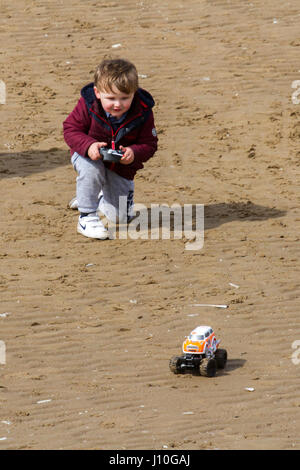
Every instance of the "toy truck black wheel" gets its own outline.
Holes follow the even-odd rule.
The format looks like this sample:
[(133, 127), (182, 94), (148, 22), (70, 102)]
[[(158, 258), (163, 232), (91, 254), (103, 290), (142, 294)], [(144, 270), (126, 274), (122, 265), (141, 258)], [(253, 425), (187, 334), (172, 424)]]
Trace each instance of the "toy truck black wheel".
[(169, 364), (170, 370), (175, 374), (179, 374), (183, 372), (183, 367), (182, 369), (181, 365), (183, 362), (183, 358), (179, 356), (174, 356), (170, 359)]
[(226, 365), (227, 359), (227, 351), (224, 349), (217, 349), (215, 355), (216, 362), (219, 369), (224, 369)]
[(212, 377), (216, 375), (217, 365), (216, 360), (213, 358), (204, 358), (200, 364), (199, 371), (200, 371), (200, 375), (208, 377)]

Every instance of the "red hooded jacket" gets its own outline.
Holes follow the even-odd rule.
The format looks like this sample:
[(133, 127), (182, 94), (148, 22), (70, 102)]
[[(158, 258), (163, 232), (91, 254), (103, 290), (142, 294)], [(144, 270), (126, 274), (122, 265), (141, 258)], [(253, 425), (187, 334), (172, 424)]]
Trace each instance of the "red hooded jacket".
[(63, 123), (64, 137), (67, 144), (70, 148), (72, 154), (76, 152), (83, 156), (89, 158), (87, 153), (89, 146), (95, 142), (107, 142), (107, 148), (118, 148), (120, 144), (125, 147), (130, 146), (134, 152), (135, 158), (131, 164), (127, 165), (119, 163), (115, 163), (103, 162), (107, 167), (127, 179), (132, 180), (138, 170), (143, 168), (143, 163), (152, 157), (157, 149), (157, 145), (158, 139), (156, 133), (152, 108), (155, 104), (153, 99), (149, 92), (139, 88), (135, 94), (130, 108), (126, 116), (125, 120), (115, 132), (103, 109), (100, 100), (97, 99), (94, 93), (94, 84), (90, 83), (81, 90), (81, 96), (75, 108)]

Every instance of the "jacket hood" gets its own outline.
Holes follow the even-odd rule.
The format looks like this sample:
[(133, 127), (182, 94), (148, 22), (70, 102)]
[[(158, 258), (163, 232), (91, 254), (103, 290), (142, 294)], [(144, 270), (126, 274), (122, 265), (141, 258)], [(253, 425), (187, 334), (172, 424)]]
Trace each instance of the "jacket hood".
[[(142, 103), (141, 102), (142, 106), (143, 104), (150, 109), (154, 107), (155, 103), (155, 102), (151, 94), (147, 91), (139, 87), (134, 97), (138, 97)], [(94, 100), (98, 101), (94, 92), (94, 83), (92, 82), (82, 88), (81, 93), (81, 95), (90, 106), (96, 101)]]
[(94, 92), (94, 84), (93, 82), (88, 84), (81, 89), (81, 95), (89, 105), (92, 105), (95, 100), (97, 100), (96, 96)]
[(139, 88), (137, 91), (138, 96), (139, 96), (143, 103), (145, 103), (149, 108), (153, 108), (155, 106), (155, 102), (151, 94), (147, 91), (145, 89)]

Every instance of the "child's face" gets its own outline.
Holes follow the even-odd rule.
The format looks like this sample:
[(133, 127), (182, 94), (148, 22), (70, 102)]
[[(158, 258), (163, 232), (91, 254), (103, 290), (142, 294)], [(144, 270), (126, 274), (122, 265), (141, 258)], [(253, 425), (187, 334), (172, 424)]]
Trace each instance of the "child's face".
[(115, 87), (113, 87), (111, 91), (100, 91), (94, 86), (94, 91), (96, 96), (101, 102), (103, 109), (114, 117), (119, 118), (126, 112), (128, 111), (131, 105), (134, 95), (134, 93), (127, 94), (122, 92)]

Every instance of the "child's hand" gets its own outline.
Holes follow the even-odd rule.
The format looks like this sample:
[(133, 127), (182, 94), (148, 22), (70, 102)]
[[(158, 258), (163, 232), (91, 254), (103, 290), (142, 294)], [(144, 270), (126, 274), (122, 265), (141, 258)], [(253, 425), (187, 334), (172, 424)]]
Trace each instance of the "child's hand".
[(100, 154), (100, 148), (104, 146), (107, 146), (107, 143), (103, 142), (95, 142), (89, 147), (88, 152), (88, 156), (89, 156), (91, 160), (95, 161), (101, 159), (102, 159), (102, 156)]
[(121, 146), (119, 148), (125, 152), (123, 156), (122, 158), (121, 156), (120, 162), (121, 164), (125, 164), (125, 165), (129, 164), (133, 162), (135, 157), (134, 154), (133, 150), (129, 147), (125, 147)]

